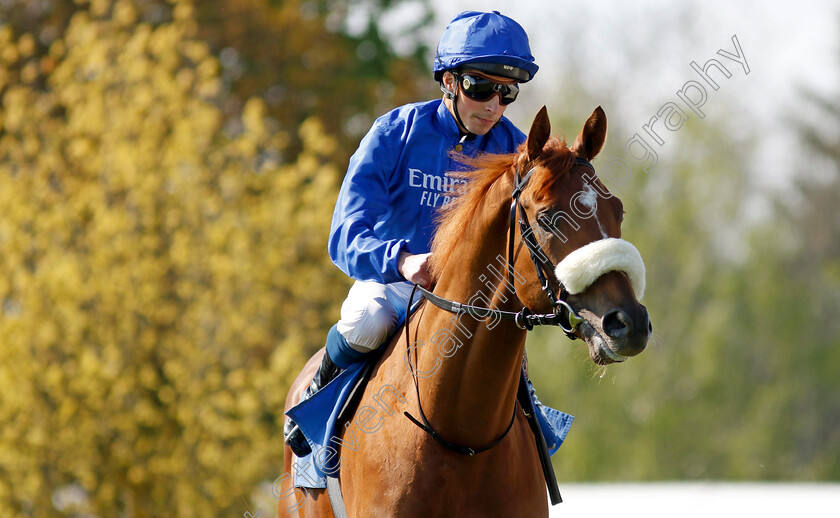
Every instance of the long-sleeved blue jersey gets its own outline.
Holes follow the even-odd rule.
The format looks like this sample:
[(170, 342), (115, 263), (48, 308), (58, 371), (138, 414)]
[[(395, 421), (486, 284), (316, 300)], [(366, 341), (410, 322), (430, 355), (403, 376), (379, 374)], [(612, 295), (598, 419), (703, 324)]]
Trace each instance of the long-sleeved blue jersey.
[[(332, 260), (347, 275), (356, 280), (386, 283), (405, 281), (397, 269), (399, 254), (405, 250), (412, 254), (429, 253), (436, 210), (449, 202), (460, 181), (445, 174), (458, 169), (460, 165), (449, 155), (459, 143), (460, 137), (456, 121), (441, 99), (399, 107), (378, 118), (351, 158), (334, 211), (329, 240), (329, 253)], [(526, 137), (507, 119), (503, 117), (495, 127), (485, 135), (463, 142), (461, 152), (470, 155), (480, 152), (511, 153)]]

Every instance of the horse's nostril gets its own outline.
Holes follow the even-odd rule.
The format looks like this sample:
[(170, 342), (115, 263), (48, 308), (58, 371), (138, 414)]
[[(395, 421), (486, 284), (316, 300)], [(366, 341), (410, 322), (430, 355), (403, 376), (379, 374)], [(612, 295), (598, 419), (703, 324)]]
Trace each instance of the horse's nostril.
[(602, 320), (602, 325), (605, 333), (610, 337), (614, 339), (618, 339), (626, 337), (630, 331), (632, 324), (630, 318), (622, 311), (618, 310), (614, 310), (605, 315)]

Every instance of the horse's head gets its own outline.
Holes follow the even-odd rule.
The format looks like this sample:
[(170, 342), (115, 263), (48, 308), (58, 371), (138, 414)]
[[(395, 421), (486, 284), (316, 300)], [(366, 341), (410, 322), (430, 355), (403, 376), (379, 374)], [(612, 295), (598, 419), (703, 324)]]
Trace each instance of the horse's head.
[[(586, 341), (592, 360), (598, 364), (619, 362), (644, 350), (652, 329), (646, 308), (638, 302), (644, 291), (644, 266), (636, 247), (621, 239), (622, 201), (608, 191), (589, 162), (599, 153), (605, 140), (607, 123), (604, 111), (599, 107), (592, 113), (571, 148), (567, 148), (564, 141), (550, 137), (550, 123), (544, 106), (535, 119), (524, 147), (517, 159), (516, 166), (527, 182), (520, 198), (530, 228), (524, 228), (514, 266), (519, 271), (533, 273), (537, 270), (523, 242), (527, 238), (535, 245), (537, 262), (543, 262), (543, 271), (555, 271), (549, 282), (554, 293), (575, 311), (569, 318), (574, 335)], [(521, 302), (533, 310), (552, 311), (550, 299), (537, 283), (529, 282), (526, 288), (518, 291)]]

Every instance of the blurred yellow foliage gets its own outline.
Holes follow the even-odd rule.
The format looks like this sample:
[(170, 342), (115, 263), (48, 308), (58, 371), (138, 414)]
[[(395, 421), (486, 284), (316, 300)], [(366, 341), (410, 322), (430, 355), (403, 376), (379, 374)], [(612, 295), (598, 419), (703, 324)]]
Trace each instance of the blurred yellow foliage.
[(292, 131), (304, 149), (290, 164), (283, 153), (291, 134), (276, 129), (261, 99), (248, 100), (238, 121), (230, 122), (219, 109), (220, 67), (203, 42), (195, 40), (191, 4), (177, 0), (174, 21), (153, 27), (139, 21), (133, 2), (97, 0), (74, 16), (67, 31), (50, 46), (49, 65), (31, 60), (34, 36), (0, 31), (0, 383), (0, 516), (60, 516), (72, 514), (137, 517), (238, 515), (257, 481), (276, 478), (282, 467), (282, 409), (287, 385), (334, 320), (347, 281), (328, 261), (325, 244), (340, 173), (327, 159), (337, 146), (315, 118)]

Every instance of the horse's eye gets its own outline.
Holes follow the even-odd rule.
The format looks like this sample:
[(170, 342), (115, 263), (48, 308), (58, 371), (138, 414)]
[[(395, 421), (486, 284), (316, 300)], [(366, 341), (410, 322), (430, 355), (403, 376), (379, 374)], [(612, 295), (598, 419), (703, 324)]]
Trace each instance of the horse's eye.
[(537, 214), (536, 219), (539, 226), (544, 230), (549, 230), (551, 225), (551, 218), (548, 211), (544, 210)]

